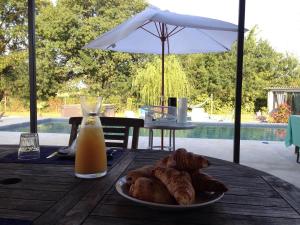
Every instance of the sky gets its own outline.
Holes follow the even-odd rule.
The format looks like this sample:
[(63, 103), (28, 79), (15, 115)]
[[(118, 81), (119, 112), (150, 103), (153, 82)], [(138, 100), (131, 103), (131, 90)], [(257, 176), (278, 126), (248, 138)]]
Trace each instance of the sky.
[[(285, 53), (286, 52), (295, 56), (300, 60), (300, 0), (246, 0), (246, 4), (245, 27), (250, 29), (256, 25), (258, 25), (258, 36), (269, 41), (272, 47), (278, 51)], [(162, 9), (167, 9), (174, 12), (185, 14), (195, 15), (219, 19), (233, 23), (238, 24), (238, 10), (239, 0), (147, 0), (149, 4), (156, 6)]]

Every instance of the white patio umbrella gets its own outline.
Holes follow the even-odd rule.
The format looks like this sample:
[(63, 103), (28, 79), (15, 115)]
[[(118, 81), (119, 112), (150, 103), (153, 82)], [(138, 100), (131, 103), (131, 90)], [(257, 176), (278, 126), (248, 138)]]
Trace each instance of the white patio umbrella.
[(116, 27), (93, 40), (84, 47), (89, 48), (109, 50), (134, 53), (139, 53), (162, 54), (162, 91), (161, 89), (162, 100), (164, 97), (164, 58), (165, 54), (184, 54), (197, 53), (222, 52), (230, 50), (232, 44), (237, 38), (238, 26), (231, 23), (219, 20), (196, 16), (178, 14), (168, 11), (163, 11), (154, 7), (149, 7)]

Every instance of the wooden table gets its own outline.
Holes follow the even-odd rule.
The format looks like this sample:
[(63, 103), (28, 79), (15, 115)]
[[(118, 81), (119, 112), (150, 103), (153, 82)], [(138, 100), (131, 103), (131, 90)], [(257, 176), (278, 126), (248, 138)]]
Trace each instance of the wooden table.
[[(216, 159), (210, 158), (212, 165), (205, 171), (221, 180), (228, 186), (229, 190), (220, 201), (212, 205), (191, 211), (179, 212), (167, 212), (146, 208), (133, 203), (123, 198), (116, 193), (114, 186), (116, 180), (128, 170), (147, 164), (151, 164), (169, 152), (157, 151), (140, 151), (128, 152), (123, 155), (119, 162), (112, 167), (106, 177), (94, 180), (83, 180), (75, 178), (73, 172), (73, 166), (26, 164), (18, 164), (0, 163), (0, 180), (7, 178), (21, 178), (22, 182), (9, 185), (0, 184), (0, 218), (14, 218), (32, 220), (33, 224), (48, 225), (80, 225), (108, 225), (112, 224), (127, 225), (149, 224), (154, 225), (175, 225), (179, 224), (190, 225), (194, 224), (235, 225), (249, 224), (264, 225), (281, 225), (285, 224), (292, 225), (300, 224), (300, 190), (292, 185), (268, 174), (247, 167)], [(1, 146), (0, 156), (17, 148)]]

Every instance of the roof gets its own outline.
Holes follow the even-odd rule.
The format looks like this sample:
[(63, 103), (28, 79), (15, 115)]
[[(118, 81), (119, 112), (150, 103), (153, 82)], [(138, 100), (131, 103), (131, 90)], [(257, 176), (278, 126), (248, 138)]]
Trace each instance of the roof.
[(277, 91), (292, 92), (300, 92), (300, 87), (270, 87), (266, 88), (268, 90), (273, 91)]

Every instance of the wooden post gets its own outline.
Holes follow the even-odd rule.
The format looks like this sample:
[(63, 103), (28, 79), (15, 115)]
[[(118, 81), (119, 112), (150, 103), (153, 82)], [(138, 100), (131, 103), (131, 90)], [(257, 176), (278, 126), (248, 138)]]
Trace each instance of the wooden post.
[(242, 91), (243, 69), (243, 62), (244, 40), (244, 34), (245, 12), (245, 8), (246, 0), (239, 0), (239, 13), (238, 34), (237, 59), (236, 80), (236, 88), (235, 109), (235, 113), (234, 134), (234, 149), (233, 160), (236, 164), (240, 162), (240, 137), (241, 119), (241, 115), (242, 95)]
[(36, 65), (35, 44), (35, 0), (28, 0), (28, 38), (29, 60), (29, 71), (30, 93), (30, 132), (33, 133), (37, 133), (37, 111), (36, 90)]

